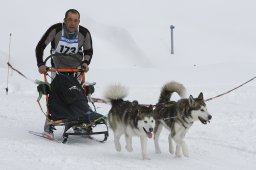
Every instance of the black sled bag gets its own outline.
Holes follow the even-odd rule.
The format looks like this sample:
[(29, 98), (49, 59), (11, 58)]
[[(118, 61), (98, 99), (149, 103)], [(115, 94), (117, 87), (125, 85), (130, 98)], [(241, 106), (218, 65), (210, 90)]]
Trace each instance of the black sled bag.
[(49, 110), (51, 114), (51, 119), (54, 120), (63, 120), (72, 121), (87, 122), (90, 120), (88, 112), (90, 110), (87, 99), (81, 86), (77, 79), (71, 75), (58, 74), (53, 80), (51, 84), (51, 90), (49, 95), (48, 106)]

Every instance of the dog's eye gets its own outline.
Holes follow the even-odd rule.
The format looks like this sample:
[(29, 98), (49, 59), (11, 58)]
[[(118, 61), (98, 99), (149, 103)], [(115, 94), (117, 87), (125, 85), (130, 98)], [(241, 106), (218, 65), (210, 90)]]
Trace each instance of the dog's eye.
[(144, 121), (144, 123), (149, 123), (146, 121)]
[(204, 112), (204, 109), (199, 110), (203, 112)]
[(152, 124), (154, 121), (155, 120), (151, 120)]

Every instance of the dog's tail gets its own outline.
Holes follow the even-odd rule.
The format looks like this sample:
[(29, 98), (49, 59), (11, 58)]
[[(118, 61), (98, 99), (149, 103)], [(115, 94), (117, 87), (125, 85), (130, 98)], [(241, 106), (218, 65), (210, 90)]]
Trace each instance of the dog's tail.
[(123, 100), (128, 94), (128, 89), (126, 87), (119, 84), (115, 85), (112, 85), (107, 88), (104, 95), (105, 99), (111, 103), (112, 105), (119, 102), (119, 101), (123, 101)]
[(170, 101), (170, 99), (173, 93), (175, 92), (182, 98), (186, 98), (187, 96), (187, 92), (185, 86), (180, 83), (173, 81), (166, 83), (162, 88), (159, 99), (158, 103), (162, 103)]

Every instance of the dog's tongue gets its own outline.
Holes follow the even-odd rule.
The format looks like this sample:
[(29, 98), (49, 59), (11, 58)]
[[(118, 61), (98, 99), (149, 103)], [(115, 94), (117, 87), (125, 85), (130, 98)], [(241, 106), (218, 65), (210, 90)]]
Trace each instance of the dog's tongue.
[(153, 136), (151, 132), (147, 132), (146, 135), (147, 133), (148, 138), (152, 138), (152, 136)]

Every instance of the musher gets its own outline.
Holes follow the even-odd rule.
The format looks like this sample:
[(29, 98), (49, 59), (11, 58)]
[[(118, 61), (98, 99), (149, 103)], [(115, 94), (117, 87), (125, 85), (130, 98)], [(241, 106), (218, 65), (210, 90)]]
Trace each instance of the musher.
[[(93, 51), (91, 35), (88, 29), (80, 25), (80, 13), (75, 9), (69, 9), (65, 14), (64, 22), (55, 24), (50, 27), (44, 34), (40, 40), (36, 47), (36, 56), (38, 69), (39, 73), (43, 74), (47, 72), (46, 62), (44, 64), (43, 55), (44, 51), (48, 44), (51, 43), (51, 54), (55, 54), (51, 61), (52, 66), (56, 68), (75, 68), (82, 67), (86, 73), (89, 69), (89, 65), (92, 59)], [(98, 114), (92, 111), (88, 104), (87, 97), (86, 99), (78, 92), (83, 90), (78, 81), (77, 74), (71, 73), (57, 72), (56, 75), (52, 74), (53, 80), (51, 84), (51, 91), (49, 95), (49, 99), (48, 106), (50, 109), (51, 115), (51, 119), (67, 119), (73, 121), (77, 120), (91, 122), (96, 116)], [(53, 136), (53, 127), (49, 125), (47, 119), (46, 120), (44, 128), (44, 132), (49, 134)], [(72, 85), (72, 88), (68, 87)]]

